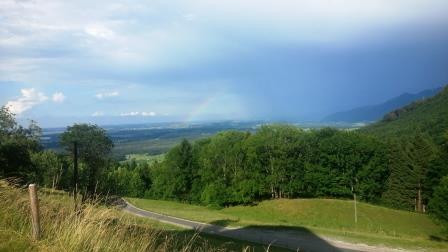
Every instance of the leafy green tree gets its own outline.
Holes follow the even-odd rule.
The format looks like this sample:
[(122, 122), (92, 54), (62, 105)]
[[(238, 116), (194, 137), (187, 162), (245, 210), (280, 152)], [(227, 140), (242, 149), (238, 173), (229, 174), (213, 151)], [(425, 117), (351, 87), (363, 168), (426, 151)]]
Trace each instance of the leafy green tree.
[(442, 178), (440, 183), (436, 188), (433, 195), (432, 199), (430, 201), (429, 205), (429, 209), (430, 213), (431, 213), (439, 219), (448, 224), (448, 176), (446, 176)]
[(331, 177), (327, 168), (313, 162), (306, 162), (304, 167), (305, 173), (303, 179), (304, 186), (302, 192), (301, 190), (300, 195), (307, 197), (320, 197), (329, 196), (329, 192), (332, 190), (328, 186), (332, 184), (331, 181)]
[(190, 201), (193, 202), (199, 203), (203, 202), (201, 198), (202, 198), (202, 194), (204, 190), (205, 183), (199, 174), (203, 172), (203, 166), (201, 161), (203, 157), (202, 154), (211, 142), (211, 138), (206, 138), (202, 139), (196, 141), (192, 147), (192, 155), (193, 159), (192, 161), (194, 169), (193, 168), (192, 178), (193, 178), (191, 191), (190, 194)]
[(387, 181), (388, 176), (389, 178), (390, 172), (388, 165), (387, 167), (386, 149), (387, 147), (385, 145), (378, 143), (378, 145), (374, 146), (375, 152), (371, 154), (371, 156), (368, 161), (365, 162), (357, 172), (355, 179), (356, 192), (359, 194), (360, 199), (369, 202), (375, 203), (379, 203)]
[(193, 186), (193, 165), (192, 146), (185, 138), (179, 145), (170, 150), (162, 164), (153, 171), (154, 175), (152, 189), (152, 194), (159, 197), (171, 199), (189, 200), (190, 195), (189, 194)]
[(380, 202), (393, 207), (412, 210), (417, 206), (417, 198), (420, 194), (420, 206), (426, 203), (432, 193), (432, 188), (426, 188), (430, 181), (438, 181), (435, 177), (444, 173), (443, 166), (435, 166), (438, 155), (437, 149), (426, 135), (417, 135), (384, 143), (375, 137), (356, 132), (326, 128), (320, 130), (304, 131), (290, 125), (270, 125), (259, 128), (254, 134), (230, 131), (220, 133), (212, 137), (198, 141), (192, 146), (185, 140), (169, 152), (163, 162), (151, 169), (151, 189), (150, 197), (184, 200), (213, 205), (229, 205), (250, 203), (267, 198), (322, 197), (350, 198), (357, 195), (361, 201)]
[(152, 179), (152, 186), (150, 190), (150, 195), (152, 198), (163, 199), (176, 199), (174, 194), (173, 196), (173, 193), (174, 189), (172, 189), (172, 182), (171, 184), (173, 174), (167, 169), (165, 165), (156, 163), (153, 167), (151, 175)]
[(85, 184), (80, 186), (87, 189), (85, 191), (86, 196), (90, 196), (94, 194), (102, 169), (108, 165), (108, 157), (113, 147), (113, 142), (106, 134), (105, 130), (95, 125), (85, 124), (76, 124), (72, 126), (69, 126), (65, 132), (61, 136), (60, 140), (61, 146), (64, 146), (69, 153), (74, 153), (74, 143), (77, 142), (79, 157), (85, 167), (85, 170), (80, 170), (84, 173), (80, 175), (86, 178)]
[[(264, 198), (323, 197), (334, 197), (349, 198), (356, 192), (363, 201), (379, 201), (389, 173), (387, 162), (385, 145), (373, 137), (366, 136), (361, 134), (328, 128), (309, 132), (305, 132), (293, 126), (285, 125), (262, 126), (255, 134), (231, 131), (220, 133), (210, 138), (196, 142), (191, 151), (181, 151), (191, 149), (184, 143), (172, 149), (160, 166), (152, 170), (152, 182), (151, 193), (152, 197), (188, 200), (213, 205), (227, 205), (251, 203)], [(191, 153), (186, 156), (181, 153)]]
[(138, 165), (135, 171), (141, 181), (142, 185), (142, 190), (138, 194), (142, 196), (140, 197), (144, 197), (149, 190), (151, 189), (152, 185), (151, 170), (151, 166), (149, 163), (145, 162), (144, 164)]
[(299, 159), (301, 151), (299, 144), (301, 131), (296, 127), (285, 125), (273, 125), (271, 126), (263, 126), (249, 139), (248, 147), (249, 163), (254, 166), (257, 171), (262, 174), (263, 179), (259, 182), (263, 187), (263, 194), (270, 194), (271, 198), (278, 198), (291, 197), (294, 193), (296, 187), (300, 187), (300, 180), (296, 180), (303, 175), (303, 165)]
[(61, 183), (62, 178), (65, 173), (65, 167), (58, 154), (53, 151), (49, 150), (44, 150), (46, 151), (36, 152), (31, 154), (31, 159), (33, 164), (38, 172), (38, 180), (41, 184), (41, 185), (45, 187), (61, 189), (62, 184)]
[[(137, 170), (138, 168), (134, 169), (130, 169), (130, 167), (125, 165), (117, 167), (107, 173), (107, 178), (105, 183), (106, 187), (102, 191), (118, 195), (132, 197), (144, 197), (147, 189), (145, 186), (145, 183), (141, 175)], [(111, 190), (107, 191), (109, 187)]]
[(22, 179), (25, 182), (38, 182), (38, 176), (36, 168), (33, 164), (31, 158), (32, 153), (40, 151), (41, 148), (39, 140), (41, 130), (33, 120), (28, 127), (27, 129), (17, 124), (14, 114), (10, 112), (7, 108), (3, 106), (0, 110), (0, 177), (14, 177)]
[(243, 132), (230, 131), (220, 133), (210, 139), (206, 146), (202, 150), (198, 161), (200, 166), (199, 175), (204, 188), (201, 197), (201, 201), (206, 204), (229, 204), (244, 203), (251, 200), (252, 196), (250, 183), (245, 183), (250, 179), (248, 176), (245, 162), (246, 152), (244, 144), (250, 134)]
[(312, 131), (306, 141), (308, 146), (305, 160), (304, 191), (307, 196), (316, 197), (328, 196), (335, 197), (348, 198), (355, 194), (359, 195), (361, 199), (372, 201), (378, 200), (382, 192), (383, 186), (388, 175), (383, 144), (374, 138), (363, 135), (356, 132), (350, 132), (331, 129), (323, 129), (318, 131)]
[(352, 193), (353, 182), (355, 177), (356, 171), (361, 164), (361, 159), (360, 154), (354, 146), (354, 140), (351, 134), (343, 134), (337, 131), (332, 134), (324, 134), (319, 136), (319, 143), (315, 151), (319, 151), (316, 155), (318, 158), (312, 161), (325, 168), (325, 175), (328, 176), (327, 183), (319, 186), (327, 189), (323, 192), (327, 195), (330, 195), (334, 197), (350, 197)]

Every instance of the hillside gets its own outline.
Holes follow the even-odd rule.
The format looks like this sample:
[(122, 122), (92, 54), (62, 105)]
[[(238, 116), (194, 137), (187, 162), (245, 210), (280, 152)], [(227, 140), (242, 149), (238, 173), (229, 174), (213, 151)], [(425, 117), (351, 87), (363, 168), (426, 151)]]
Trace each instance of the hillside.
[(327, 116), (321, 121), (328, 122), (367, 122), (376, 121), (381, 119), (383, 115), (393, 110), (404, 106), (412, 102), (431, 97), (437, 94), (442, 88), (438, 88), (436, 89), (429, 89), (415, 94), (405, 93), (401, 95), (388, 100), (382, 103), (374, 105), (358, 107), (347, 111), (338, 112)]
[(361, 132), (372, 134), (382, 137), (399, 136), (404, 136), (418, 132), (428, 133), (436, 143), (440, 144), (446, 131), (448, 128), (448, 86), (445, 86), (438, 94), (430, 98), (412, 103), (406, 106), (388, 113), (384, 117), (381, 121), (360, 129)]

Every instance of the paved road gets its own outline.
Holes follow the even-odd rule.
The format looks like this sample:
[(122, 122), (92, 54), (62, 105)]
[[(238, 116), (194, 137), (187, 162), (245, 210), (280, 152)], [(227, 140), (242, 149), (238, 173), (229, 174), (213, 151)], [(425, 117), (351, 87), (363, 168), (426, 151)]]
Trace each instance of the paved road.
[(126, 201), (126, 205), (123, 210), (132, 214), (157, 220), (166, 223), (196, 230), (199, 232), (253, 242), (268, 245), (272, 245), (298, 251), (308, 251), (312, 252), (317, 251), (321, 252), (334, 251), (352, 252), (355, 251), (374, 252), (381, 251), (401, 251), (358, 244), (352, 244), (320, 237), (310, 232), (303, 232), (284, 230), (274, 230), (255, 228), (231, 228), (188, 220), (156, 213), (138, 208)]

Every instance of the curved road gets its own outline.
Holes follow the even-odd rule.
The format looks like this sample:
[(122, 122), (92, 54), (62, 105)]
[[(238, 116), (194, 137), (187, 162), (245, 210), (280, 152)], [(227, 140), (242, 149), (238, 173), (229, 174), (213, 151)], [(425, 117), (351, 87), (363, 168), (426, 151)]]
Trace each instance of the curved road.
[(138, 216), (154, 219), (166, 223), (190, 229), (196, 230), (203, 233), (227, 237), (235, 239), (248, 241), (261, 244), (281, 247), (297, 251), (320, 251), (324, 252), (329, 251), (361, 251), (365, 252), (390, 251), (403, 251), (393, 249), (374, 247), (361, 244), (354, 244), (327, 239), (311, 233), (285, 230), (273, 230), (257, 228), (237, 228), (225, 227), (178, 218), (140, 209), (125, 200), (126, 205), (122, 210)]

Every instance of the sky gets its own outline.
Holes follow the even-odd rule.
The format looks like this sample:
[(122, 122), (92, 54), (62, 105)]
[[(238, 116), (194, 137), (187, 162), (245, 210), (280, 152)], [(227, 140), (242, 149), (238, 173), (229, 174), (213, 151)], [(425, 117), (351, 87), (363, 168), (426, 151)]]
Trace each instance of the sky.
[(425, 89), (436, 88), (448, 83), (448, 1), (444, 0), (237, 0), (217, 1), (195, 0), (145, 1), (121, 0), (117, 1), (63, 0), (1, 0), (0, 5), (0, 104), (9, 107), (19, 120), (35, 119), (42, 127), (59, 127), (78, 122), (105, 124), (178, 121), (187, 122), (206, 120), (273, 120), (302, 121), (318, 120), (329, 113), (382, 102), (405, 92), (415, 93)]

